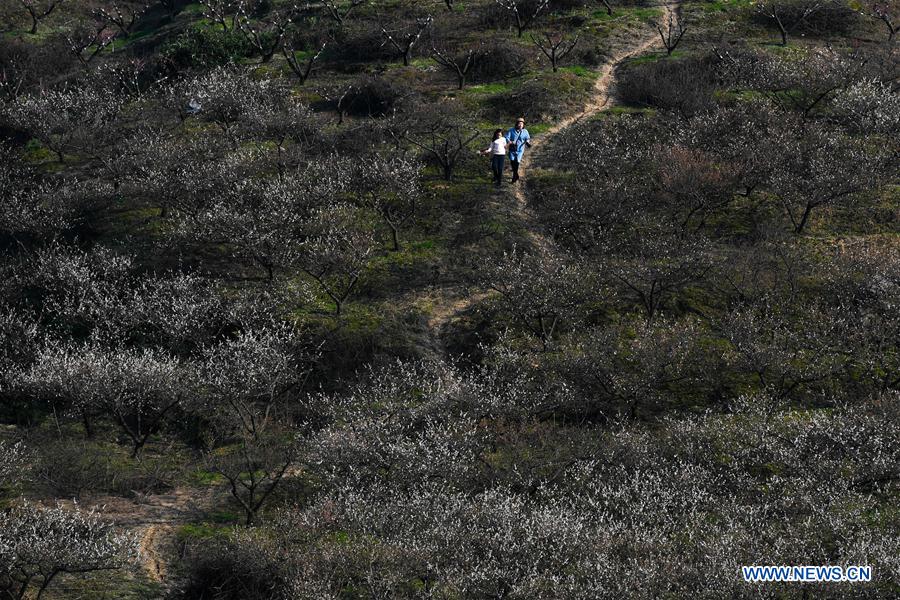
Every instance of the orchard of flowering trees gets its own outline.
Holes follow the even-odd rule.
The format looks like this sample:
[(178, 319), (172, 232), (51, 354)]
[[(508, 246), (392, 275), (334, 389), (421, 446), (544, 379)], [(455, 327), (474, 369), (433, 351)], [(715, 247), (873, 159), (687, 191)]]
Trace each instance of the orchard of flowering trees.
[[(753, 3), (490, 0), (402, 3), (353, 0), (300, 4), (279, 0), (15, 0), (0, 12), (0, 598), (298, 599), (895, 598), (900, 590), (900, 227), (900, 96), (895, 26), (900, 16), (892, 2), (863, 7), (843, 0), (775, 0)], [(871, 565), (871, 582), (746, 583), (744, 565)], [(516, 183), (504, 169), (499, 187), (490, 186), (485, 148), (521, 116), (531, 133)]]

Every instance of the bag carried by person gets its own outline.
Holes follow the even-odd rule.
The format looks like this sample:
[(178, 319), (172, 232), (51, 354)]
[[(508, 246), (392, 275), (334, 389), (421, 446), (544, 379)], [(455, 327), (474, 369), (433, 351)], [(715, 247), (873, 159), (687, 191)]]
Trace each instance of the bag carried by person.
[(509, 153), (518, 153), (518, 144), (521, 133), (519, 132), (514, 140), (509, 140), (508, 144), (507, 149)]

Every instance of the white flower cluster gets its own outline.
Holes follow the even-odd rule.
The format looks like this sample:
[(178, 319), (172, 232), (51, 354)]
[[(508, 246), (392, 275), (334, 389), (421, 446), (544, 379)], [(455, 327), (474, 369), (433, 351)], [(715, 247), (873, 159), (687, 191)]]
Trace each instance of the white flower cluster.
[(137, 555), (137, 541), (133, 536), (117, 533), (112, 526), (98, 519), (94, 514), (57, 507), (46, 508), (26, 502), (22, 502), (0, 513), (0, 589), (20, 599), (30, 588), (42, 594), (58, 574), (66, 573), (87, 573), (95, 571), (119, 569), (131, 562)]
[[(380, 463), (369, 478), (350, 477), (328, 483), (334, 488), (309, 507), (285, 513), (274, 526), (281, 552), (297, 551), (296, 560), (282, 560), (281, 572), (309, 597), (331, 597), (350, 581), (371, 596), (394, 595), (414, 581), (419, 597), (598, 598), (675, 596), (691, 593), (710, 598), (777, 594), (777, 588), (748, 590), (738, 576), (740, 565), (769, 561), (777, 564), (838, 563), (872, 564), (884, 583), (900, 574), (899, 544), (889, 525), (872, 527), (871, 522), (889, 518), (888, 509), (875, 498), (890, 493), (900, 475), (897, 470), (899, 431), (895, 395), (882, 397), (868, 409), (810, 413), (771, 409), (770, 398), (746, 396), (734, 405), (735, 413), (666, 420), (657, 428), (632, 427), (608, 435), (594, 453), (563, 468), (559, 476), (525, 489), (503, 484), (481, 487), (461, 486), (455, 477), (429, 478), (427, 464), (440, 469), (444, 459), (424, 451), (408, 480)], [(389, 441), (375, 439), (371, 452), (384, 458)], [(402, 433), (394, 443), (397, 450), (405, 445)], [(443, 425), (452, 439), (459, 431)]]

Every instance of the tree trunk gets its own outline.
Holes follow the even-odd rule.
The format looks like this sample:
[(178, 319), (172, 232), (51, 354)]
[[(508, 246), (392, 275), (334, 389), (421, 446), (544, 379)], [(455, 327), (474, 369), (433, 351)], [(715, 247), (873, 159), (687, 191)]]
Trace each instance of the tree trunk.
[(787, 30), (778, 17), (775, 17), (776, 23), (779, 29), (782, 41), (781, 45), (786, 47), (787, 43)]
[(799, 235), (802, 233), (815, 206), (808, 203), (805, 208), (800, 220), (795, 226), (795, 233)]
[(389, 228), (391, 233), (392, 247), (392, 251), (399, 251), (400, 247), (398, 234), (397, 227), (390, 223), (388, 223)]
[(91, 439), (93, 438), (95, 433), (93, 427), (90, 417), (86, 411), (82, 411), (82, 422), (84, 426), (86, 438)]
[(27, 590), (31, 580), (31, 576), (28, 576), (21, 585), (15, 597), (18, 600), (23, 599)]
[(46, 576), (40, 587), (36, 596), (35, 595), (36, 600), (40, 600), (44, 592), (54, 578), (57, 572), (54, 572), (47, 576)]
[(131, 459), (138, 459), (141, 453), (141, 451), (144, 446), (146, 442), (146, 437), (142, 440), (133, 440), (133, 446), (131, 454)]

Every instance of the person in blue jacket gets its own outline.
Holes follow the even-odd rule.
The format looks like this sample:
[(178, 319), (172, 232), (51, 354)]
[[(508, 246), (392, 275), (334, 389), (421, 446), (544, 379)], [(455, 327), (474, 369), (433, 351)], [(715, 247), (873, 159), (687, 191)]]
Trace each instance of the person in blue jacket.
[(512, 182), (518, 181), (519, 177), (519, 166), (526, 147), (531, 147), (530, 136), (525, 126), (525, 121), (523, 117), (518, 118), (514, 127), (509, 129), (505, 137), (509, 143), (509, 155), (512, 172)]

